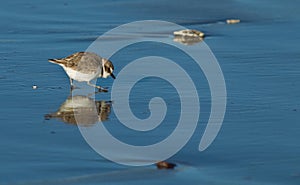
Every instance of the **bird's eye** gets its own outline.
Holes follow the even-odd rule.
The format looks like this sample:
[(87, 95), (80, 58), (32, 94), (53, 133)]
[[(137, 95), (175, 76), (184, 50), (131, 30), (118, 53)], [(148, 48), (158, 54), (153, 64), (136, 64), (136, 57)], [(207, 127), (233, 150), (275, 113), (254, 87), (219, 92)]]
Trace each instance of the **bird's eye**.
[(111, 68), (105, 66), (105, 70), (107, 73), (111, 73), (111, 71), (112, 73)]

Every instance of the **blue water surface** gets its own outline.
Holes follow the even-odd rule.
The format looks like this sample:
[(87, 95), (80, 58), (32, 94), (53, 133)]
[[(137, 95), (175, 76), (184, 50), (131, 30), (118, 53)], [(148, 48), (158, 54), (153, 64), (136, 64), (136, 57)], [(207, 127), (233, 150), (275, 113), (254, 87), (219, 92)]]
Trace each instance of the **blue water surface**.
[[(300, 146), (299, 142), (300, 124), (300, 53), (300, 23), (299, 14), (300, 2), (294, 1), (265, 0), (261, 1), (237, 0), (219, 1), (196, 0), (184, 1), (156, 0), (148, 2), (136, 0), (95, 1), (91, 0), (86, 1), (72, 0), (60, 1), (56, 0), (44, 2), (33, 0), (24, 1), (15, 0), (1, 2), (0, 15), (0, 99), (1, 103), (0, 114), (0, 184), (184, 184), (216, 184), (220, 185), (245, 184), (285, 184), (296, 185), (300, 183)], [(197, 130), (184, 148), (168, 160), (179, 165), (175, 170), (157, 170), (155, 166), (133, 167), (116, 164), (102, 157), (90, 148), (75, 125), (65, 123), (59, 119), (45, 120), (44, 115), (55, 112), (70, 95), (69, 80), (61, 67), (47, 62), (48, 58), (63, 57), (78, 51), (84, 51), (99, 36), (111, 29), (128, 22), (149, 19), (170, 21), (192, 29), (203, 30), (207, 35), (205, 42), (211, 49), (219, 62), (225, 78), (227, 91), (227, 109), (222, 128), (216, 139), (208, 149), (202, 152), (198, 151), (199, 142), (209, 117), (210, 105), (210, 94), (208, 84), (203, 74), (197, 70), (195, 63), (183, 53), (167, 46), (158, 46), (154, 44), (136, 45), (120, 51), (110, 59), (114, 62), (116, 75), (126, 64), (139, 57), (150, 55), (162, 55), (170, 58), (187, 70), (198, 83), (197, 87), (201, 104), (201, 112)], [(136, 85), (131, 95), (131, 109), (138, 118), (147, 118), (150, 114), (147, 106), (152, 97), (161, 96), (169, 106), (166, 118), (161, 126), (151, 132), (135, 133), (119, 123), (112, 109), (108, 121), (103, 123), (118, 139), (137, 145), (153, 144), (166, 137), (176, 126), (179, 116), (180, 104), (177, 92), (168, 82), (157, 78), (145, 78)], [(228, 18), (241, 18), (241, 24), (229, 25), (223, 23)], [(99, 84), (111, 88), (113, 79), (98, 79)], [(99, 100), (111, 100), (110, 93), (101, 93), (96, 95)], [(162, 28), (157, 35), (170, 33), (170, 40), (174, 30)], [(32, 85), (37, 85), (38, 89), (32, 89)]]

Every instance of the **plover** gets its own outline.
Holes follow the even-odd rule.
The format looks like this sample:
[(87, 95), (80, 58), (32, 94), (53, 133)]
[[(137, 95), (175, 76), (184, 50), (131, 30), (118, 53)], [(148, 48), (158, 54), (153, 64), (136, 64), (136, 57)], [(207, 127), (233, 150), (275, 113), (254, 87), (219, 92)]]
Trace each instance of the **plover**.
[(107, 90), (103, 88), (94, 84), (91, 84), (90, 81), (97, 78), (106, 78), (110, 76), (114, 79), (116, 78), (115, 77), (113, 73), (114, 67), (112, 63), (112, 62), (107, 59), (101, 57), (94, 53), (88, 52), (78, 52), (64, 58), (58, 59), (50, 59), (48, 60), (49, 62), (57, 64), (63, 67), (63, 68), (69, 77), (70, 79), (71, 89), (75, 88), (74, 87), (73, 84), (73, 80), (75, 80), (81, 82), (87, 82), (87, 84), (100, 90), (102, 90), (106, 91)]

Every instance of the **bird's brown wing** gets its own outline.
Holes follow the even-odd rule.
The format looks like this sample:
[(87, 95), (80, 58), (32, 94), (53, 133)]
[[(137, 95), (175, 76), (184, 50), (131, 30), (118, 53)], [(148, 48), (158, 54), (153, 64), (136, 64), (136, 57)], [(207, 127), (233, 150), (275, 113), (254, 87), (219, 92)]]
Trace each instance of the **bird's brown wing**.
[(82, 60), (80, 59), (86, 54), (83, 52), (78, 52), (61, 59), (64, 63), (63, 63), (66, 67), (75, 68), (80, 64), (78, 63)]
[(53, 63), (60, 64), (64, 65), (65, 67), (74, 68), (72, 69), (76, 68), (79, 62), (83, 56), (84, 54), (84, 52), (78, 52), (76, 53), (75, 53), (64, 58), (56, 59), (48, 59), (48, 61)]
[(101, 60), (101, 59), (97, 54), (88, 52), (77, 52), (73, 54), (61, 59), (49, 59), (49, 61), (55, 63), (64, 65), (66, 67), (71, 68), (77, 71), (84, 73), (96, 73), (102, 65)]

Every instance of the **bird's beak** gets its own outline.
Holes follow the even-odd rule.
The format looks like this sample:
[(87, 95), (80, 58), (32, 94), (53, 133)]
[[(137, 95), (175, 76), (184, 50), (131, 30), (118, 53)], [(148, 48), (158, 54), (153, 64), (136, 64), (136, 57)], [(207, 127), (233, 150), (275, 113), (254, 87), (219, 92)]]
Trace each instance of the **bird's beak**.
[(112, 72), (111, 74), (110, 74), (113, 79), (115, 79), (116, 78)]

